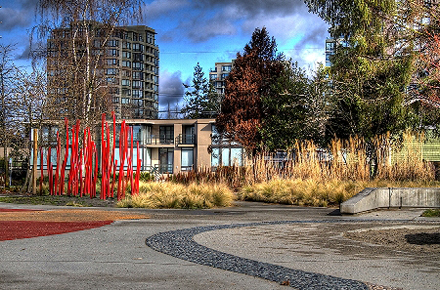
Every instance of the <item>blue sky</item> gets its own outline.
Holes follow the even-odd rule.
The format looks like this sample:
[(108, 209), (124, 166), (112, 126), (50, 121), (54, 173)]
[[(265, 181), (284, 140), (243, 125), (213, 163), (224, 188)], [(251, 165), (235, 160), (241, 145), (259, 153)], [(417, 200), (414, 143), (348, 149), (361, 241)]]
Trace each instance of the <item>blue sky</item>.
[[(300, 0), (150, 0), (146, 0), (144, 10), (144, 20), (141, 24), (147, 25), (155, 29), (157, 33), (157, 41), (160, 51), (160, 82), (159, 86), (160, 94), (159, 99), (162, 110), (169, 104), (173, 109), (177, 104), (182, 105), (184, 90), (182, 83), (190, 83), (194, 67), (199, 62), (206, 75), (216, 62), (231, 61), (243, 48), (250, 40), (252, 33), (256, 27), (266, 27), (271, 36), (275, 36), (278, 46), (278, 50), (304, 67), (314, 69), (318, 61), (324, 63), (324, 46), (328, 26), (318, 17), (309, 13), (304, 3)], [(36, 0), (16, 0), (1, 4), (0, 15), (0, 32), (2, 45), (16, 44), (15, 57), (17, 63), (24, 66), (29, 64), (28, 56), (29, 31), (35, 23), (35, 6)]]

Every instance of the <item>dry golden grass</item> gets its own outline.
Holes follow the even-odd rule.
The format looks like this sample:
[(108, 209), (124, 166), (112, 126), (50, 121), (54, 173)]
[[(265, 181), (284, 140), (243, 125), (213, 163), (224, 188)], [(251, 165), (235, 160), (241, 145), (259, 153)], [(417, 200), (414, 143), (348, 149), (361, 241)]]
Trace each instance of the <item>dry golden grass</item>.
[(349, 180), (343, 181), (335, 179), (323, 181), (325, 180), (318, 181), (311, 179), (274, 179), (268, 182), (257, 183), (252, 185), (243, 186), (238, 194), (238, 199), (243, 200), (296, 205), (305, 206), (317, 206), (321, 207), (334, 206), (352, 197), (364, 189), (371, 187), (436, 187), (440, 186), (440, 182), (430, 181), (432, 182), (418, 181), (395, 182), (389, 181), (351, 181)]
[(141, 183), (140, 188), (140, 194), (135, 196), (129, 196), (117, 204), (118, 207), (153, 208), (184, 208), (188, 209), (221, 207), (230, 206), (235, 198), (234, 193), (225, 184), (211, 183), (203, 183), (199, 184), (193, 183), (186, 185), (170, 182), (151, 182), (147, 183)]

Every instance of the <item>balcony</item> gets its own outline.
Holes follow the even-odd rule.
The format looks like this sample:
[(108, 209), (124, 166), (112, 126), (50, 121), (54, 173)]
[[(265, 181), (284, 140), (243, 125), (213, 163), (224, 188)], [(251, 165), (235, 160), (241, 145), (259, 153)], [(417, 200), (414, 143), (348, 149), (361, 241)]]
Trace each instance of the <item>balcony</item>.
[(175, 139), (175, 143), (177, 146), (194, 145), (196, 142), (196, 135), (194, 134), (179, 134)]
[(161, 136), (157, 136), (151, 135), (150, 137), (146, 137), (146, 144), (149, 145), (167, 145), (174, 144), (174, 141), (172, 136), (165, 135)]

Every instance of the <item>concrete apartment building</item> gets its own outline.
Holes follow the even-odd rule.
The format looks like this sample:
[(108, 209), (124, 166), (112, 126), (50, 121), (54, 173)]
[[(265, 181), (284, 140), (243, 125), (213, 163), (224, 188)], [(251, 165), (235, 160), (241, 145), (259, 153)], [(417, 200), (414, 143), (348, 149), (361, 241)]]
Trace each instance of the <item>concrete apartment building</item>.
[[(117, 27), (110, 33), (106, 33), (99, 23), (90, 22), (90, 28), (93, 32), (91, 48), (93, 57), (98, 55), (96, 65), (96, 73), (99, 79), (96, 85), (102, 89), (108, 98), (118, 118), (153, 119), (158, 118), (159, 68), (159, 50), (155, 40), (156, 30), (143, 25)], [(82, 27), (78, 28), (72, 27), (55, 29), (47, 43), (48, 91), (56, 97), (63, 98), (71, 94), (73, 81), (65, 78), (70, 65), (78, 65), (73, 62), (81, 63), (84, 57), (80, 55), (87, 49), (83, 39), (79, 36), (76, 54), (80, 56), (75, 59), (72, 53), (72, 34), (81, 34)]]
[(219, 95), (224, 95), (225, 91), (225, 80), (226, 78), (229, 74), (232, 69), (233, 65), (233, 62), (216, 62), (214, 68), (210, 70), (209, 75), (209, 79), (211, 83), (213, 83), (214, 86), (216, 90)]

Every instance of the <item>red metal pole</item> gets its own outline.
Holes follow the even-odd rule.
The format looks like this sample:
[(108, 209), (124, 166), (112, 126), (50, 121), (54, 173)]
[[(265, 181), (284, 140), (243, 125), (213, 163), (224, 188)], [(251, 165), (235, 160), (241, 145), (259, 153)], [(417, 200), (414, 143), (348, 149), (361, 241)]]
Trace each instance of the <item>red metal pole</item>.
[(65, 118), (65, 122), (66, 140), (66, 151), (64, 157), (64, 161), (61, 170), (60, 190), (60, 195), (63, 195), (64, 191), (64, 187), (65, 169), (67, 164), (67, 160), (69, 155), (69, 137), (68, 122), (67, 118)]
[(60, 168), (61, 158), (60, 154), (61, 148), (61, 141), (59, 135), (59, 130), (57, 133), (57, 148), (56, 146), (57, 154), (57, 158), (56, 169), (55, 180), (54, 185), (55, 183), (54, 194), (57, 195), (58, 195), (58, 184)]
[(53, 177), (51, 157), (51, 148), (49, 143), (47, 158), (47, 170), (49, 181), (49, 191), (50, 195), (53, 195)]
[(43, 192), (42, 191), (42, 187), (44, 176), (43, 168), (44, 164), (43, 152), (43, 148), (41, 146), (40, 149), (40, 169), (41, 175), (40, 182), (39, 186), (40, 184), (40, 194), (41, 196)]

